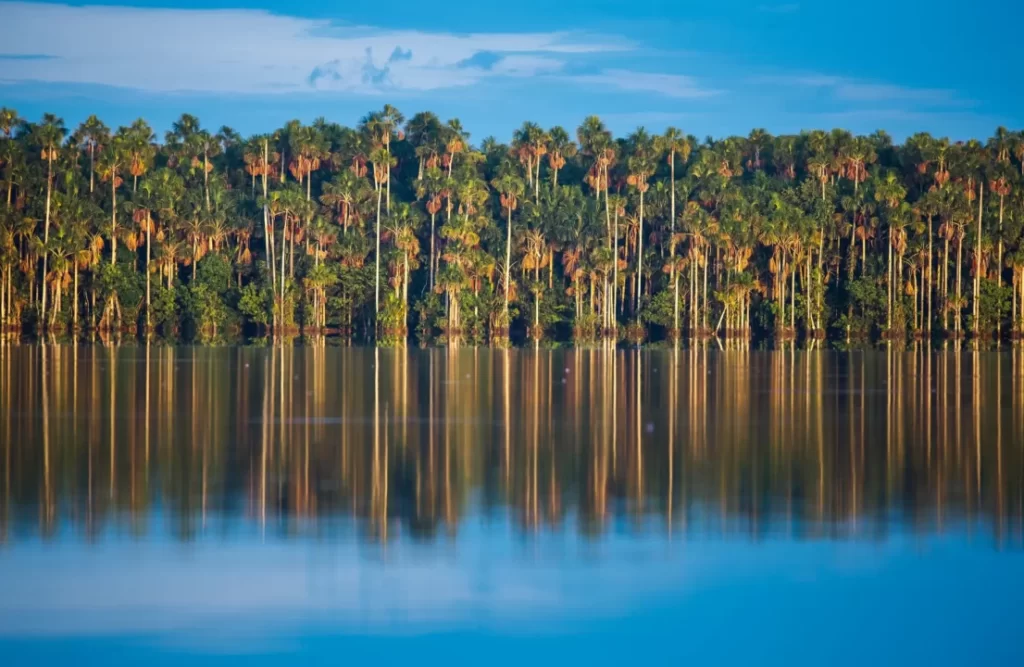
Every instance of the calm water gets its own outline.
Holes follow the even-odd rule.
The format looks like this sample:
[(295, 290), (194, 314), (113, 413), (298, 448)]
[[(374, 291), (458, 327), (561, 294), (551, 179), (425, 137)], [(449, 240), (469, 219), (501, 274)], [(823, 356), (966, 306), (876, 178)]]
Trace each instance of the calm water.
[(2, 664), (384, 664), (444, 661), (451, 664), (1023, 664), (1020, 602), (1024, 597), (1024, 353), (830, 352), (380, 350), (335, 347), (205, 348), (6, 345), (0, 347), (0, 656)]

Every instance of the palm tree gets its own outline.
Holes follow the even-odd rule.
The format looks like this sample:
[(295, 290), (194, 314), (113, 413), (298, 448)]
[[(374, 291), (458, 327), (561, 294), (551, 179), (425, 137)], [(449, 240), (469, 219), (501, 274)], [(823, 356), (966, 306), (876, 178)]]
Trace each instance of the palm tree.
[(653, 141), (643, 128), (638, 128), (628, 140), (633, 148), (633, 153), (628, 162), (629, 170), (628, 184), (639, 193), (637, 269), (636, 278), (636, 299), (635, 312), (639, 316), (642, 291), (644, 219), (644, 198), (649, 186), (648, 180), (654, 172), (654, 164), (657, 150)]
[(523, 195), (524, 185), (522, 180), (511, 174), (507, 174), (492, 181), (491, 185), (500, 195), (501, 206), (507, 213), (506, 254), (504, 268), (504, 288), (503, 323), (506, 328), (509, 324), (509, 307), (512, 225), (512, 212), (518, 207), (518, 198)]
[[(390, 104), (386, 104), (381, 111), (369, 114), (362, 122), (362, 126), (374, 142), (386, 152), (391, 157), (391, 142), (396, 139), (401, 140), (404, 136), (401, 126), (405, 119), (401, 112)], [(386, 189), (386, 210), (390, 212), (391, 197), (390, 170), (397, 162), (390, 159), (387, 166), (388, 171), (379, 179)], [(375, 174), (375, 181), (379, 180)]]
[(897, 296), (893, 262), (893, 250), (896, 249), (901, 256), (906, 246), (906, 233), (904, 229), (908, 221), (907, 216), (909, 210), (904, 201), (906, 190), (898, 180), (895, 172), (890, 171), (882, 182), (877, 185), (875, 191), (875, 201), (887, 207), (889, 223), (888, 267), (887, 329), (891, 334), (892, 328), (893, 299)]
[[(33, 128), (32, 137), (34, 143), (40, 147), (41, 159), (46, 162), (47, 168), (46, 197), (44, 231), (44, 246), (49, 247), (49, 237), (52, 193), (53, 189), (53, 162), (57, 159), (58, 150), (63, 143), (66, 132), (64, 121), (51, 114), (44, 114), (41, 122)], [(43, 286), (41, 294), (41, 323), (45, 328), (47, 304), (47, 291), (44, 286), (47, 274), (48, 253), (43, 252)]]
[(442, 200), (449, 187), (449, 183), (440, 169), (436, 166), (431, 166), (426, 169), (422, 177), (418, 180), (416, 191), (417, 198), (426, 202), (426, 209), (430, 216), (429, 271), (429, 288), (433, 291), (435, 282), (436, 262), (435, 246), (436, 236), (435, 226), (437, 213), (441, 210)]
[[(676, 128), (670, 126), (657, 140), (658, 150), (666, 154), (670, 170), (670, 244), (671, 248), (670, 279), (673, 284), (677, 286), (675, 271), (676, 267), (675, 258), (675, 242), (671, 240), (675, 237), (676, 207), (676, 181), (675, 174), (676, 158), (679, 154), (684, 165), (688, 161), (691, 150), (690, 144), (685, 134)], [(760, 152), (763, 141), (761, 135), (751, 134), (755, 153), (754, 164), (760, 167)], [(679, 331), (678, 310), (678, 294), (674, 311), (674, 330)]]
[(111, 249), (111, 265), (116, 264), (117, 250), (117, 189), (122, 183), (121, 172), (127, 160), (127, 149), (124, 134), (119, 131), (105, 147), (100, 157), (98, 172), (101, 180), (110, 183), (111, 189), (111, 229), (110, 233)]
[(133, 178), (133, 192), (137, 189), (139, 177), (146, 173), (150, 167), (155, 151), (153, 143), (156, 139), (155, 134), (147, 123), (141, 118), (133, 123), (124, 134), (125, 140), (125, 146), (128, 170)]
[(376, 215), (376, 248), (375, 271), (375, 311), (379, 318), (380, 308), (380, 295), (381, 221), (381, 202), (386, 183), (390, 182), (390, 171), (396, 161), (386, 148), (379, 148), (371, 154), (370, 158), (373, 165), (373, 172), (374, 186), (377, 192)]
[(94, 193), (95, 173), (95, 161), (96, 155), (109, 138), (110, 134), (109, 128), (95, 115), (90, 115), (78, 128), (75, 133), (78, 143), (89, 153), (89, 190), (90, 194)]
[(560, 126), (555, 126), (548, 131), (547, 136), (548, 140), (547, 151), (549, 166), (552, 176), (552, 186), (557, 189), (559, 171), (565, 166), (566, 160), (575, 157), (577, 153), (577, 147), (565, 129)]

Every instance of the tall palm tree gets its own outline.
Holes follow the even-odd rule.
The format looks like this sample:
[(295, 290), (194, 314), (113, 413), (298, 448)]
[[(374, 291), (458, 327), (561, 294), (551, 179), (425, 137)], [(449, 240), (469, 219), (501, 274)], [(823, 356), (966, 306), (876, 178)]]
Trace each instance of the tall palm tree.
[[(66, 133), (66, 129), (63, 120), (51, 114), (44, 114), (42, 121), (33, 128), (32, 137), (33, 141), (40, 149), (41, 158), (46, 164), (46, 194), (44, 232), (44, 246), (49, 246), (49, 239), (51, 208), (54, 176), (53, 171), (53, 164), (58, 156), (58, 151), (63, 143)], [(43, 286), (41, 294), (41, 317), (40, 321), (45, 328), (47, 305), (47, 291), (44, 286), (47, 274), (48, 253), (43, 252)]]
[[(691, 147), (686, 135), (680, 130), (670, 126), (656, 141), (656, 145), (661, 153), (666, 154), (670, 170), (670, 242), (671, 249), (670, 260), (670, 280), (676, 285), (675, 242), (671, 240), (676, 234), (675, 226), (676, 220), (676, 182), (675, 171), (677, 154), (684, 165), (689, 159)], [(752, 132), (752, 141), (755, 153), (754, 163), (760, 168), (760, 152), (763, 140), (759, 134), (756, 138)], [(679, 331), (678, 310), (678, 295), (676, 295), (674, 310), (674, 330)]]
[(117, 189), (123, 182), (120, 175), (128, 159), (126, 142), (124, 134), (119, 131), (104, 148), (99, 160), (98, 171), (101, 180), (110, 183), (111, 191), (111, 226), (110, 231), (111, 253), (111, 265), (116, 264), (118, 231), (117, 224)]
[(898, 294), (895, 282), (893, 259), (893, 249), (899, 251), (906, 246), (906, 235), (904, 228), (908, 222), (907, 215), (908, 210), (905, 204), (906, 190), (898, 180), (895, 172), (890, 171), (876, 187), (875, 192), (875, 200), (887, 208), (889, 226), (888, 265), (887, 330), (891, 333), (892, 329), (893, 301)]
[(560, 126), (555, 126), (548, 131), (547, 136), (548, 140), (547, 151), (549, 166), (552, 177), (552, 187), (558, 188), (558, 176), (560, 171), (565, 165), (567, 160), (577, 156), (577, 147), (565, 129)]
[(380, 313), (380, 270), (381, 248), (381, 205), (383, 193), (386, 185), (390, 180), (391, 167), (397, 162), (386, 148), (379, 148), (371, 154), (370, 159), (373, 165), (373, 174), (374, 184), (377, 194), (375, 231), (376, 237), (375, 282), (375, 311), (378, 317)]
[(501, 206), (507, 213), (506, 248), (504, 270), (504, 302), (503, 306), (504, 326), (509, 326), (510, 267), (511, 263), (512, 226), (512, 213), (518, 206), (518, 198), (523, 195), (524, 185), (523, 180), (512, 174), (508, 173), (503, 176), (492, 181), (491, 185), (500, 195)]
[(627, 139), (632, 148), (632, 154), (628, 161), (629, 175), (627, 183), (639, 193), (637, 266), (636, 281), (636, 297), (635, 310), (639, 317), (642, 292), (644, 219), (644, 204), (645, 194), (649, 188), (648, 180), (654, 172), (654, 164), (657, 157), (657, 149), (653, 141), (643, 128), (639, 128)]
[(154, 144), (156, 135), (146, 121), (140, 118), (135, 121), (124, 134), (128, 172), (133, 176), (133, 192), (137, 189), (139, 177), (143, 175), (149, 170), (155, 153)]
[(95, 173), (95, 162), (96, 156), (110, 136), (109, 128), (95, 115), (90, 115), (78, 128), (75, 133), (79, 143), (89, 154), (89, 191), (91, 195), (94, 191)]

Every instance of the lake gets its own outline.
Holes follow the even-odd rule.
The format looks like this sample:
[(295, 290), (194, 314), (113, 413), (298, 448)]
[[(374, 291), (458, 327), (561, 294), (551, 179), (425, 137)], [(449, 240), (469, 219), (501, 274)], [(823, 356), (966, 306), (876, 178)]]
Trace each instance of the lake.
[(322, 345), (271, 347), (76, 346), (0, 344), (0, 654), (5, 665), (322, 664), (545, 664), (1000, 665), (1024, 663), (1019, 631), (1024, 572), (1024, 351), (830, 351), (381, 349)]

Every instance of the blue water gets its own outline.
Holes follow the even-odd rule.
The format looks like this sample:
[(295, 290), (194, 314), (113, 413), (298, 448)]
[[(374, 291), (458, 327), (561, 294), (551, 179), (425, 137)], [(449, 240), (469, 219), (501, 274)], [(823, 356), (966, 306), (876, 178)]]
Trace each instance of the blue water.
[(1017, 355), (809, 355), (622, 353), (615, 359), (564, 352), (389, 352), (382, 357), (366, 350), (81, 350), (76, 354), (15, 347), (0, 351), (4, 518), (0, 551), (0, 660), (4, 665), (351, 664), (504, 664), (1024, 665), (1019, 609), (1024, 590), (1021, 498), (1024, 479), (1024, 376)]

